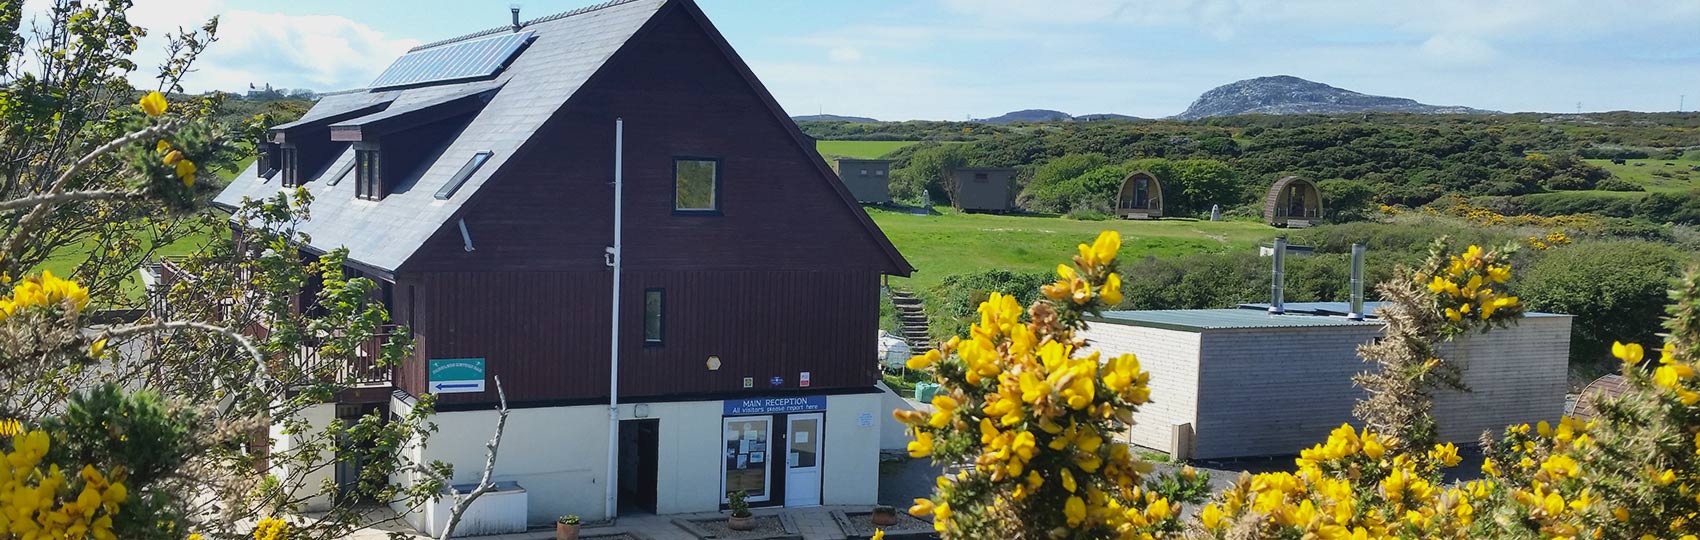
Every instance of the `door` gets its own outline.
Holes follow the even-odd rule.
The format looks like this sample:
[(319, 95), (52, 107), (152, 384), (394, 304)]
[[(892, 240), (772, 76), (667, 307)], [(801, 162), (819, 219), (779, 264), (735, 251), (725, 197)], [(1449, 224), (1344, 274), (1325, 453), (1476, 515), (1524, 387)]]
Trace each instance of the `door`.
[(622, 514), (638, 511), (654, 513), (656, 507), (658, 471), (659, 419), (620, 420), (618, 492), (618, 511)]
[(784, 505), (788, 507), (821, 505), (822, 449), (823, 415), (819, 413), (789, 415), (787, 423)]

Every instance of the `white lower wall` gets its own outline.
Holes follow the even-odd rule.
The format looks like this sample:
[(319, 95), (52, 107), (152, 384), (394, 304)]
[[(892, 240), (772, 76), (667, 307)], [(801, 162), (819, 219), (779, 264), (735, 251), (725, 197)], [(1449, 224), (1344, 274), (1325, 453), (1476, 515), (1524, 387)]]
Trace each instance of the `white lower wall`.
[(880, 407), (877, 415), (881, 417), (875, 421), (881, 422), (879, 447), (883, 450), (906, 450), (908, 444), (912, 439), (909, 433), (908, 426), (895, 420), (892, 416), (893, 411), (918, 409), (914, 404), (899, 395), (881, 382), (876, 385), (882, 390)]
[[(608, 440), (607, 406), (601, 405), (515, 409), (510, 412), (493, 480), (516, 482), (528, 492), (528, 521), (533, 525), (547, 525), (563, 514), (577, 514), (593, 521), (606, 515), (604, 505)], [(720, 507), (723, 442), (722, 400), (642, 404), (647, 414), (641, 418), (659, 420), (656, 513), (667, 514), (717, 511)], [(873, 504), (877, 498), (880, 437), (887, 411), (882, 410), (880, 393), (827, 396), (822, 497), (822, 504)], [(454, 465), (453, 483), (477, 482), (485, 460), (485, 444), (493, 433), (498, 413), (489, 411), (436, 412), (431, 419), (440, 429), (422, 446), (409, 446), (403, 453), (414, 462), (440, 461)], [(638, 403), (620, 405), (620, 420), (637, 420)], [(424, 514), (397, 508), (416, 529), (424, 525)], [(404, 415), (408, 404), (392, 399), (392, 410)], [(413, 476), (397, 476), (398, 483), (416, 480)], [(785, 426), (774, 424), (776, 436)]]
[[(308, 511), (320, 511), (328, 509), (332, 503), (331, 495), (334, 491), (335, 469), (333, 449), (323, 439), (324, 431), (336, 418), (336, 405), (327, 403), (305, 407), (298, 414), (300, 420), (306, 422), (306, 428), (300, 432), (289, 432), (281, 420), (272, 422), (269, 434), (272, 452), (281, 455), (289, 455), (299, 462), (294, 464), (279, 464), (274, 462), (273, 474), (277, 477), (292, 498), (304, 498), (304, 509)], [(303, 445), (309, 442), (325, 446), (324, 451), (312, 456), (301, 454)]]
[(878, 495), (880, 438), (883, 423), (897, 423), (889, 417), (889, 411), (882, 411), (882, 394), (829, 395), (826, 416), (826, 432), (822, 454), (824, 461), (822, 503), (828, 505), (870, 505), (875, 503)]
[(1081, 354), (1099, 351), (1104, 359), (1126, 353), (1133, 353), (1139, 358), (1142, 369), (1150, 373), (1151, 400), (1134, 414), (1135, 425), (1130, 428), (1128, 441), (1136, 445), (1163, 451), (1169, 451), (1173, 423), (1196, 423), (1198, 414), (1198, 389), (1200, 333), (1100, 322), (1090, 323), (1082, 334), (1089, 342)]

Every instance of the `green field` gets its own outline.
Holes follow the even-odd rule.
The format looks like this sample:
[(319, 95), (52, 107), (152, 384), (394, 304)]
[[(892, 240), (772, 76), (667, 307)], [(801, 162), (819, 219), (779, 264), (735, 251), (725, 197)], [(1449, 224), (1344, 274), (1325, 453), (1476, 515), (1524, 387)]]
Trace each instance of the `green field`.
[(941, 206), (938, 214), (922, 216), (877, 208), (867, 208), (871, 217), (917, 270), (912, 278), (893, 281), (898, 286), (921, 290), (931, 287), (948, 275), (994, 269), (1021, 271), (1048, 271), (1074, 254), (1077, 243), (1090, 242), (1103, 229), (1116, 229), (1123, 235), (1122, 259), (1129, 260), (1149, 256), (1166, 257), (1192, 253), (1249, 249), (1258, 242), (1274, 237), (1276, 229), (1256, 222), (1215, 222), (1188, 220), (1132, 221), (1125, 220), (1081, 221), (1051, 217), (962, 214)]
[(1604, 168), (1619, 178), (1640, 185), (1649, 192), (1688, 192), (1700, 187), (1700, 171), (1693, 171), (1689, 168), (1700, 164), (1700, 159), (1696, 159), (1695, 153), (1691, 152), (1681, 160), (1629, 159), (1622, 165), (1613, 164), (1610, 160), (1598, 159), (1585, 160), (1591, 164)]
[(875, 159), (907, 146), (914, 145), (917, 141), (831, 141), (823, 140), (817, 142), (817, 151), (824, 156), (829, 158), (836, 157), (863, 159)]

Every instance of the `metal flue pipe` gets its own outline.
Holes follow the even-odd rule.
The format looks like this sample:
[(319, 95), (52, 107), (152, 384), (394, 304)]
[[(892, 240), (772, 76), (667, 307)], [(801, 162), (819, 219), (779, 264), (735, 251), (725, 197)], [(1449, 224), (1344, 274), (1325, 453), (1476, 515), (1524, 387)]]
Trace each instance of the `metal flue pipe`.
[(1276, 315), (1284, 314), (1284, 262), (1287, 244), (1287, 240), (1283, 237), (1278, 237), (1273, 241), (1272, 266), (1272, 295), (1268, 313)]
[(609, 422), (607, 468), (605, 491), (605, 517), (611, 522), (617, 515), (618, 444), (619, 434), (618, 394), (619, 375), (621, 283), (623, 241), (622, 226), (623, 150), (623, 119), (617, 118), (615, 124), (613, 183), (613, 244), (608, 250), (608, 263), (612, 268), (612, 286), (611, 327), (608, 418)]
[(1347, 317), (1352, 320), (1364, 320), (1365, 316), (1364, 303), (1364, 262), (1366, 247), (1365, 243), (1354, 243), (1351, 248), (1350, 289), (1350, 311)]

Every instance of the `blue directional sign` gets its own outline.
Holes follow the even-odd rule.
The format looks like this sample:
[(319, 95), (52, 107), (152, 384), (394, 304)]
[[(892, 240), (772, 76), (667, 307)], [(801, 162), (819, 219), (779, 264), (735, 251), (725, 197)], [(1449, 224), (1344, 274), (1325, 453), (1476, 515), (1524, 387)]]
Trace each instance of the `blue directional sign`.
[(485, 391), (485, 358), (457, 358), (455, 359), (431, 359), (428, 363), (428, 388), (431, 393), (441, 394), (454, 393), (475, 393)]
[(797, 397), (763, 397), (727, 400), (723, 401), (723, 414), (727, 416), (805, 412), (827, 410), (827, 396), (799, 396)]

